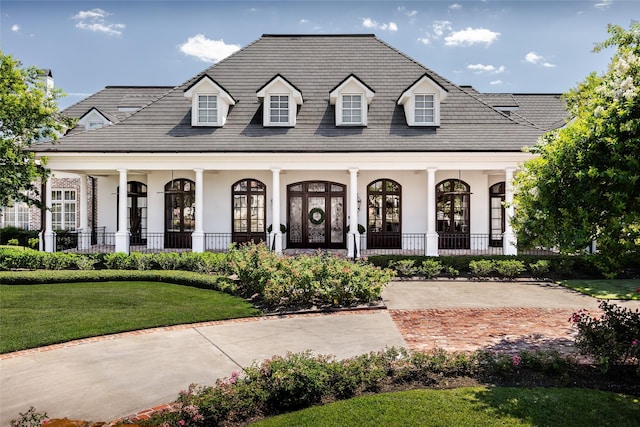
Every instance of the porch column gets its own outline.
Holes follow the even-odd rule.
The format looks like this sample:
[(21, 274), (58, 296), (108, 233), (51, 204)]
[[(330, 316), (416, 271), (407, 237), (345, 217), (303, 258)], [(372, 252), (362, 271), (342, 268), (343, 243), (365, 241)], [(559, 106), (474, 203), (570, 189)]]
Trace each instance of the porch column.
[(350, 258), (361, 258), (360, 247), (360, 235), (358, 229), (358, 209), (357, 200), (358, 196), (357, 192), (358, 186), (358, 181), (357, 177), (359, 169), (355, 168), (350, 168), (349, 171), (350, 176), (349, 193), (349, 231), (347, 237), (347, 253)]
[(195, 228), (192, 234), (192, 252), (204, 252), (205, 248), (205, 243), (203, 227), (204, 209), (204, 194), (203, 173), (203, 169), (199, 168), (194, 170), (196, 179), (195, 186)]
[(89, 212), (88, 207), (88, 195), (87, 174), (80, 174), (80, 222), (78, 244), (78, 249), (89, 249), (91, 245), (91, 231), (88, 226), (88, 216)]
[(280, 176), (281, 168), (272, 168), (272, 225), (271, 238), (272, 246), (276, 254), (282, 254), (282, 234), (280, 228)]
[(439, 256), (438, 247), (438, 235), (436, 229), (436, 203), (435, 174), (438, 168), (427, 168), (427, 216), (426, 214), (427, 222), (427, 229), (425, 249), (425, 256)]
[(118, 224), (118, 229), (115, 235), (115, 252), (124, 252), (129, 254), (130, 248), (129, 246), (130, 242), (130, 238), (127, 219), (127, 200), (128, 196), (127, 181), (127, 169), (116, 169), (119, 173), (119, 183), (118, 206), (119, 210), (118, 215), (119, 219)]
[(52, 178), (50, 176), (45, 183), (45, 220), (44, 243), (44, 250), (47, 252), (55, 252), (55, 233), (52, 228), (52, 195), (51, 182)]
[(513, 204), (513, 178), (516, 167), (505, 168), (505, 231), (503, 235), (503, 255), (517, 255), (517, 238), (512, 228), (511, 221), (514, 215), (515, 211)]

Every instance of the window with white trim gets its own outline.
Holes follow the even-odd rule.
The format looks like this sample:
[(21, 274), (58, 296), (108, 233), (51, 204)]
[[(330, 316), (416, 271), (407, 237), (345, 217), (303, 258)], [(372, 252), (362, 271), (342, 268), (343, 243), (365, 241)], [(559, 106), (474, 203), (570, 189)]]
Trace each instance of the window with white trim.
[(198, 124), (204, 124), (208, 123), (212, 124), (216, 124), (218, 122), (217, 95), (198, 95)]
[(368, 107), (371, 103), (375, 95), (374, 91), (354, 75), (352, 73), (333, 89), (329, 94), (329, 100), (331, 105), (335, 105), (335, 120), (336, 126), (367, 126), (368, 114)]
[(359, 125), (363, 123), (362, 118), (362, 95), (346, 94), (342, 96), (342, 124), (355, 124)]
[(274, 124), (281, 123), (288, 124), (290, 119), (289, 114), (289, 95), (270, 95), (269, 106), (269, 121)]
[(448, 94), (447, 90), (438, 83), (425, 74), (405, 90), (398, 99), (397, 104), (403, 106), (407, 125), (412, 126), (436, 127), (440, 125), (440, 111), (442, 102), (446, 99)]
[(433, 94), (415, 94), (415, 105), (414, 109), (415, 117), (415, 122), (422, 124), (431, 124), (435, 123), (435, 103)]
[(61, 189), (59, 190), (53, 190), (51, 193), (52, 226), (53, 230), (58, 230), (75, 231), (77, 223), (76, 202), (76, 190), (66, 189)]
[(1, 226), (4, 227), (11, 226), (27, 230), (29, 229), (29, 207), (26, 203), (22, 202), (15, 202), (13, 206), (7, 206), (2, 208), (2, 221)]

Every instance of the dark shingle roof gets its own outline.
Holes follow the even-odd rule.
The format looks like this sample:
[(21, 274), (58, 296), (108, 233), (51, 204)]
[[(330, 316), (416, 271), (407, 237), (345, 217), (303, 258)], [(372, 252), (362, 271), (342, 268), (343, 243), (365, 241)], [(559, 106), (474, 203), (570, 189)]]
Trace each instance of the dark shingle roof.
[[(423, 66), (372, 35), (264, 35), (263, 37), (170, 91), (146, 107), (115, 125), (62, 138), (57, 145), (42, 145), (38, 151), (93, 152), (336, 152), (439, 151), (519, 151), (524, 146), (535, 144), (542, 130), (524, 120), (516, 120), (496, 110), (476, 93), (472, 94)], [(238, 103), (230, 108), (226, 124), (221, 128), (191, 128), (191, 102), (183, 96), (184, 91), (201, 78), (205, 73), (227, 90)], [(303, 93), (304, 102), (299, 109), (295, 128), (266, 128), (262, 126), (262, 107), (255, 92), (279, 73)], [(446, 90), (448, 95), (441, 105), (441, 124), (439, 128), (407, 127), (403, 109), (396, 102), (400, 94), (425, 74)], [(329, 104), (329, 92), (352, 74), (356, 75), (376, 94), (368, 109), (368, 127), (335, 127), (335, 107)], [(537, 110), (535, 99), (527, 98), (522, 100), (532, 111)], [(555, 109), (543, 120), (550, 122)], [(554, 119), (562, 120), (564, 113)]]

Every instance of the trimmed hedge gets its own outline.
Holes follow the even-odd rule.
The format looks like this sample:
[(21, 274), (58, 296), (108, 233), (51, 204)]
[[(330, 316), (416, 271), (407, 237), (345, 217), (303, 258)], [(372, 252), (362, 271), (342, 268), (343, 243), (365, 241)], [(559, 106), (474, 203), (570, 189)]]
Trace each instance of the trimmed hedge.
[(49, 284), (60, 283), (114, 281), (149, 281), (169, 283), (214, 290), (235, 294), (237, 290), (237, 283), (225, 277), (186, 271), (154, 270), (143, 271), (131, 270), (95, 270), (91, 271), (69, 270), (37, 270), (35, 271), (0, 271), (0, 284), (15, 285)]
[[(508, 256), (500, 255), (482, 256), (478, 255), (470, 256), (447, 256), (431, 257), (416, 255), (375, 255), (367, 258), (369, 263), (382, 268), (393, 268), (398, 265), (402, 265), (404, 260), (413, 260), (416, 266), (422, 265), (429, 260), (437, 260), (443, 267), (443, 275), (450, 276), (447, 271), (457, 271), (461, 274), (484, 277), (491, 276), (513, 277), (526, 276), (540, 278), (561, 278), (590, 277), (599, 278), (603, 277), (598, 267), (598, 260), (597, 255), (572, 256), (566, 255), (530, 255)], [(526, 269), (514, 275), (507, 269), (507, 274), (498, 274), (496, 266), (504, 270), (507, 266), (516, 268), (517, 264), (513, 261), (521, 263)], [(483, 267), (486, 262), (491, 266), (491, 270), (480, 275), (474, 273), (474, 268), (479, 266), (478, 261)], [(630, 256), (625, 261), (624, 267), (628, 270), (637, 269), (639, 264), (635, 264), (636, 260)]]

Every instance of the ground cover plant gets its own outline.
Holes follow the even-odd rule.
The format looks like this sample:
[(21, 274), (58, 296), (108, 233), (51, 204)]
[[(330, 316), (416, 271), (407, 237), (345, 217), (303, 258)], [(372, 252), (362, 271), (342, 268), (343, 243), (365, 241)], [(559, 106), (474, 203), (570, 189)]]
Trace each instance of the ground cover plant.
[(338, 425), (345, 427), (409, 426), (457, 426), (464, 427), (497, 426), (559, 426), (566, 425), (632, 427), (640, 423), (639, 402), (632, 397), (618, 394), (582, 389), (552, 388), (474, 387), (466, 387), (448, 390), (437, 390), (423, 389), (364, 396), (276, 416), (251, 424), (256, 427), (274, 427), (301, 426), (332, 427)]
[(216, 291), (164, 283), (127, 281), (117, 282), (63, 283), (35, 285), (0, 285), (2, 320), (0, 324), (0, 352), (4, 353), (82, 338), (153, 327), (244, 317), (259, 315), (259, 311), (240, 298)]
[(603, 279), (599, 280), (564, 280), (559, 283), (564, 286), (599, 299), (632, 300), (640, 300), (640, 279)]

